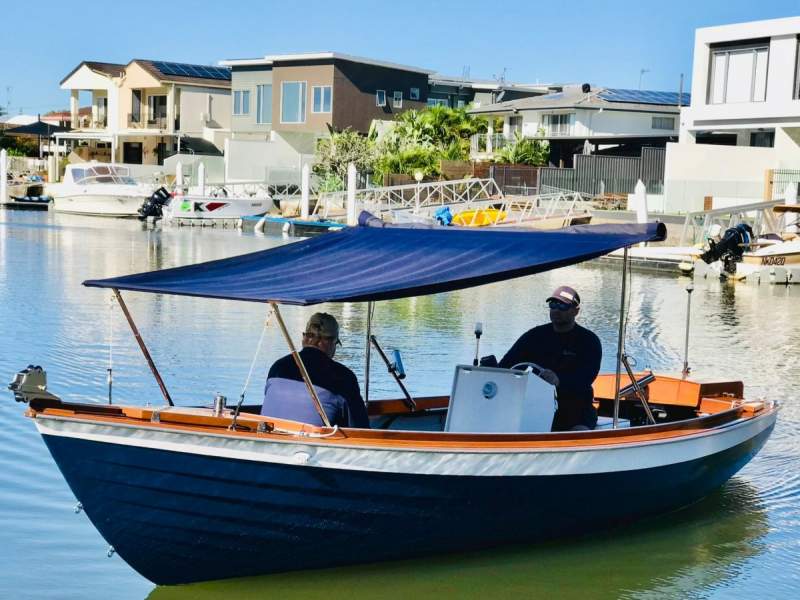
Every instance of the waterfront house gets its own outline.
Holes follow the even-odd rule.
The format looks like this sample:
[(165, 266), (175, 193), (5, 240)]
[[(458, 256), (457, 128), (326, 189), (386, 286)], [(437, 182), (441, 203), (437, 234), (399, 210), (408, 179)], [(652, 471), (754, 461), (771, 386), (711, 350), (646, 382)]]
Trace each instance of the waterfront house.
[(366, 134), (374, 120), (390, 120), (403, 111), (425, 108), (428, 98), (428, 70), (416, 67), (332, 52), (270, 55), (259, 58), (223, 60), (220, 65), (231, 68), (232, 90), (230, 139), (226, 148), (227, 179), (250, 180), (274, 179), (275, 171), (298, 174), (301, 163), (312, 161), (317, 139), (328, 136), (331, 130), (351, 129)]
[(165, 157), (179, 150), (182, 140), (190, 141), (194, 138), (201, 138), (222, 147), (230, 125), (230, 69), (221, 67), (136, 59), (124, 64), (83, 61), (60, 82), (61, 89), (70, 91), (70, 122), (79, 123), (79, 97), (81, 92), (89, 92), (91, 96), (91, 117), (88, 124), (58, 136), (80, 146), (79, 150), (83, 158), (135, 164), (161, 165)]
[(366, 135), (375, 122), (392, 121), (402, 112), (438, 105), (460, 108), (546, 93), (547, 86), (526, 86), (503, 82), (475, 80), (438, 75), (427, 69), (335, 52), (270, 55), (259, 58), (222, 60), (219, 65), (230, 67), (232, 76), (231, 133), (226, 152), (227, 179), (248, 180), (274, 179), (276, 172), (298, 175), (301, 164), (312, 161), (318, 139), (348, 128)]
[(501, 102), (542, 95), (555, 91), (559, 88), (545, 84), (520, 84), (503, 81), (471, 79), (466, 77), (454, 77), (438, 74), (429, 76), (427, 106), (439, 105), (456, 108), (478, 107)]
[(666, 205), (673, 211), (700, 210), (707, 204), (717, 205), (758, 201), (781, 196), (787, 183), (799, 179), (794, 171), (800, 168), (800, 16), (696, 29), (692, 75), (692, 103), (681, 112), (680, 142), (667, 147), (665, 181)]
[(544, 95), (504, 101), (472, 108), (469, 113), (491, 117), (501, 117), (503, 121), (503, 132), (495, 132), (490, 118), (489, 133), (476, 135), (472, 142), (473, 158), (491, 159), (496, 150), (513, 140), (516, 134), (548, 140), (550, 145), (550, 163), (556, 166), (572, 167), (573, 155), (588, 151), (625, 156), (638, 156), (643, 147), (663, 147), (669, 141), (677, 141), (679, 129), (679, 117), (680, 105), (689, 103), (689, 95), (675, 92), (663, 92), (596, 87), (584, 85), (564, 85), (560, 90)]

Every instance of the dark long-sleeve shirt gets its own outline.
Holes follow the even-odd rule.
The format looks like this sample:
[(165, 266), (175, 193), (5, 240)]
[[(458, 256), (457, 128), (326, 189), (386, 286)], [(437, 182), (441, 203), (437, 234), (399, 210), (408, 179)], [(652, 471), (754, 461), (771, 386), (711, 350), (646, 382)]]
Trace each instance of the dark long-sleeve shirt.
[[(314, 347), (304, 347), (299, 353), (331, 425), (347, 427), (369, 428), (369, 420), (356, 377), (352, 371), (342, 364), (333, 360), (320, 350)], [(274, 417), (290, 419), (316, 425), (323, 425), (322, 421), (316, 409), (293, 357), (289, 354), (276, 361), (270, 369), (266, 383), (262, 414)]]
[(571, 331), (564, 333), (556, 332), (551, 324), (545, 324), (531, 329), (522, 335), (514, 344), (499, 363), (501, 368), (510, 368), (519, 363), (532, 362), (555, 372), (559, 379), (557, 390), (558, 407), (553, 424), (553, 431), (568, 430), (577, 425), (584, 425), (593, 429), (598, 417), (593, 406), (593, 392), (592, 385), (599, 372), (602, 355), (602, 346), (599, 339), (593, 332), (576, 324)]

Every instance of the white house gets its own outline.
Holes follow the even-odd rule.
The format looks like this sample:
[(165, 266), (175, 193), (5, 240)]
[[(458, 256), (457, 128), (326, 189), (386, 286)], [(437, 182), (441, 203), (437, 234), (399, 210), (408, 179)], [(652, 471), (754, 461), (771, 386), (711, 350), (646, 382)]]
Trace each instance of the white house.
[(220, 149), (229, 133), (231, 112), (230, 68), (136, 59), (124, 64), (83, 61), (61, 81), (60, 88), (70, 92), (71, 123), (78, 123), (80, 92), (91, 93), (91, 117), (87, 126), (80, 126), (67, 133), (57, 134), (56, 139), (70, 140), (82, 146), (88, 158), (133, 164), (161, 165), (166, 157), (195, 139), (199, 145), (212, 144)]
[(503, 118), (503, 132), (496, 134), (491, 129), (484, 144), (481, 138), (473, 139), (473, 156), (489, 158), (493, 152), (513, 138), (516, 132), (524, 136), (547, 139), (550, 143), (550, 163), (562, 166), (571, 166), (573, 155), (582, 153), (587, 142), (594, 151), (611, 146), (615, 147), (614, 153), (638, 155), (642, 146), (663, 146), (668, 141), (678, 139), (680, 105), (689, 103), (689, 95), (669, 92), (607, 88), (594, 88), (588, 84), (563, 86), (561, 90), (541, 96), (524, 98), (478, 107), (468, 111), (473, 114)]
[(711, 196), (719, 204), (753, 202), (771, 194), (769, 178), (774, 175), (773, 170), (800, 169), (800, 16), (697, 29), (695, 36), (692, 82), (692, 103), (681, 111), (680, 143), (667, 145), (665, 173), (665, 194), (668, 211), (702, 210), (704, 197)]

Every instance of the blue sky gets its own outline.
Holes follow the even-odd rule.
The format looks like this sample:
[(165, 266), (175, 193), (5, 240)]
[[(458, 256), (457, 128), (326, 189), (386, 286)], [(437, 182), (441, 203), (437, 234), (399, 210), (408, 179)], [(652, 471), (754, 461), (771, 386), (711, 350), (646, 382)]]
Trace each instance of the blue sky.
[[(698, 27), (800, 15), (800, 0), (683, 0), (661, 1), (597, 0), (493, 2), (488, 0), (455, 2), (419, 1), (260, 1), (248, 0), (140, 1), (127, 3), (75, 3), (41, 0), (7, 3), (0, 10), (3, 32), (0, 36), (0, 105), (12, 107), (10, 113), (35, 113), (68, 106), (68, 93), (59, 89), (59, 81), (84, 59), (125, 63), (134, 58), (154, 59), (215, 65), (220, 59), (256, 57), (274, 53), (332, 50), (423, 67), (456, 76), (467, 66), (472, 78), (491, 79), (504, 73), (510, 82), (590, 82), (596, 85), (637, 88), (641, 69), (649, 69), (643, 76), (643, 89), (677, 90), (681, 71), (690, 77), (694, 29)], [(35, 34), (29, 27), (35, 21)]]

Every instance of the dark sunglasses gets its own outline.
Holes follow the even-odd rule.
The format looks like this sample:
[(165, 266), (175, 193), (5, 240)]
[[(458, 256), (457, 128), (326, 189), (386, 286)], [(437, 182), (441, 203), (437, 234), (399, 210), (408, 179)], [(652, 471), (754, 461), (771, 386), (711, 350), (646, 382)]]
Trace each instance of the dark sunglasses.
[[(334, 340), (334, 336), (328, 336), (320, 335), (316, 333), (312, 332), (304, 332), (303, 335), (309, 338), (322, 338), (330, 340)], [(340, 338), (335, 338), (335, 345), (340, 346), (342, 345)]]
[(566, 303), (556, 300), (552, 300), (548, 302), (548, 305), (551, 310), (566, 311), (574, 307), (572, 304)]

